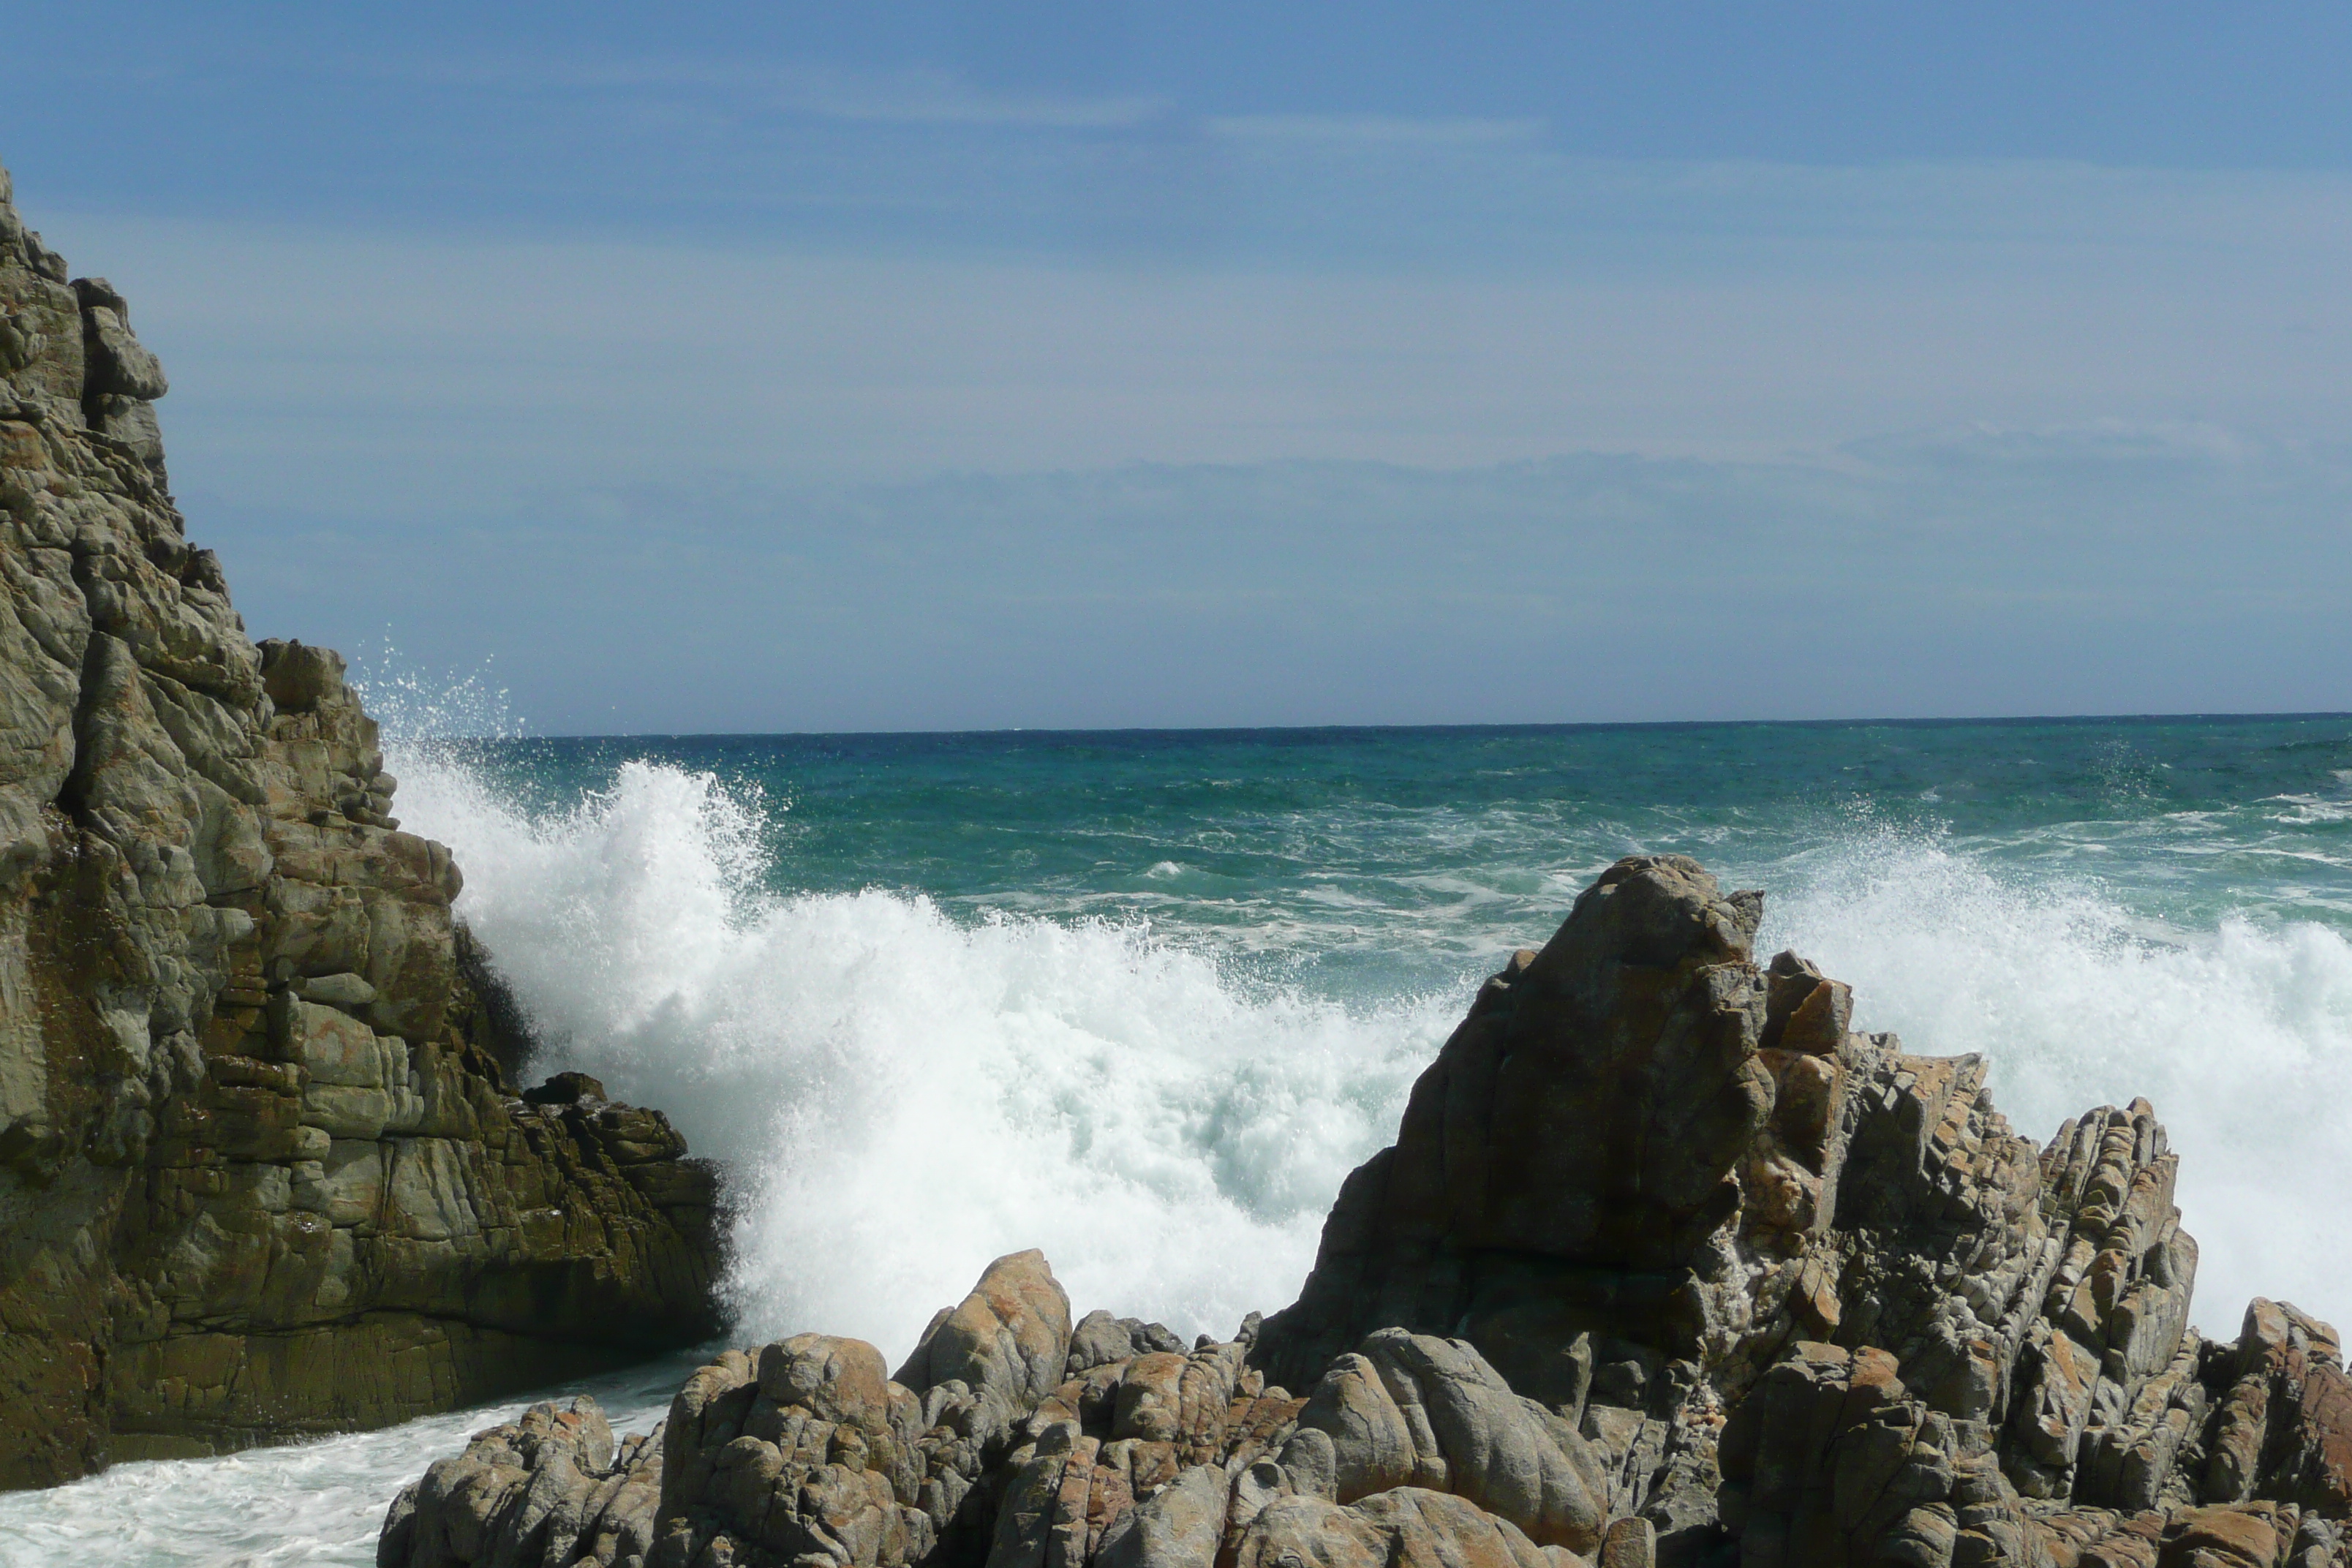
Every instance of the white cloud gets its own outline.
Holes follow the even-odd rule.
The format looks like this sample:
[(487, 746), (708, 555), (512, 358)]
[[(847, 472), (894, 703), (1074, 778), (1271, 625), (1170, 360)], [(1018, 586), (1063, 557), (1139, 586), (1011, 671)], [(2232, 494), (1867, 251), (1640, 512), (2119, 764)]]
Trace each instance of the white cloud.
[(164, 432), (196, 531), (224, 548), (253, 624), (333, 642), (394, 629), (427, 662), (471, 665), (493, 651), (535, 722), (579, 725), (590, 689), (610, 723), (724, 728), (2342, 707), (2351, 661), (2352, 380), (2350, 181), (1982, 167), (1820, 174), (1610, 165), (1577, 189), (1610, 223), (1547, 265), (1336, 267), (1318, 254), (1196, 258), (442, 238), (48, 215), (51, 241), (115, 279), (174, 377)]

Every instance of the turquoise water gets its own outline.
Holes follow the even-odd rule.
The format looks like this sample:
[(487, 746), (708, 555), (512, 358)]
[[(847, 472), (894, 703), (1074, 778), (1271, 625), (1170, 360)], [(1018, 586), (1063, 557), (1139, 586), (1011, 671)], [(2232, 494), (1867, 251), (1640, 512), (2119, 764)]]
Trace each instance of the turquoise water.
[(2352, 921), (2352, 719), (2297, 717), (1905, 723), (510, 740), (454, 749), (521, 809), (544, 817), (611, 788), (631, 761), (706, 774), (758, 815), (766, 887), (779, 893), (844, 894), (872, 887), (924, 892), (958, 911), (1152, 920), (1164, 930), (1279, 957), (1286, 978), (1345, 997), (1453, 978), (1548, 928), (1585, 879), (1623, 852), (1669, 849), (1695, 855), (1739, 885), (1811, 880), (1821, 858), (1865, 840), (1933, 843), (2016, 878), (2090, 879), (2154, 925), (2193, 929), (2234, 913)]
[[(2090, 1104), (2149, 1094), (2189, 1154), (2184, 1201), (2207, 1238), (2206, 1320), (2231, 1319), (2253, 1288), (2324, 1297), (2339, 1284), (2311, 1242), (2349, 1239), (2320, 1194), (2349, 1164), (2352, 1097), (2338, 1086), (2352, 1032), (2352, 718), (2305, 717), (2044, 721), (410, 742), (401, 805), (413, 826), (455, 844), (470, 879), (464, 909), (539, 1015), (554, 1064), (583, 1067), (673, 1112), (745, 1183), (737, 1285), (754, 1325), (840, 1324), (895, 1345), (993, 1250), (1045, 1243), (1080, 1297), (1206, 1329), (1289, 1298), (1339, 1175), (1388, 1139), (1402, 1094), (1481, 978), (1515, 947), (1541, 942), (1591, 876), (1626, 852), (1678, 850), (1767, 895), (1766, 943), (1794, 945), (1856, 985), (1861, 1019), (1928, 1052), (1985, 1051), (2003, 1105), (2038, 1137)], [(2240, 1223), (2260, 1195), (2309, 1192), (2292, 1228)]]
[[(2147, 1094), (2181, 1149), (2184, 1220), (2204, 1245), (2195, 1316), (2226, 1333), (2256, 1289), (2352, 1320), (2352, 718), (1078, 734), (443, 740), (383, 691), (405, 825), (454, 846), (467, 879), (461, 904), (541, 1028), (544, 1068), (584, 1068), (623, 1096), (662, 1106), (730, 1172), (736, 1208), (731, 1286), (746, 1341), (814, 1327), (872, 1338), (892, 1357), (998, 1253), (1042, 1245), (1076, 1301), (1214, 1331), (1292, 1299), (1340, 1177), (1391, 1136), (1404, 1094), (1485, 974), (1515, 947), (1541, 942), (1594, 873), (1622, 853), (1676, 849), (1767, 895), (1766, 950), (1790, 944), (1855, 986), (1860, 1025), (1897, 1030), (1915, 1051), (1986, 1053), (2000, 1103), (2038, 1138), (2081, 1109)], [(0, 1563), (48, 1561), (66, 1550), (147, 1563), (368, 1562), (382, 1501), (487, 1413), (212, 1464), (127, 1467), (92, 1484), (0, 1502)], [(659, 1377), (623, 1401), (643, 1422), (659, 1406)]]

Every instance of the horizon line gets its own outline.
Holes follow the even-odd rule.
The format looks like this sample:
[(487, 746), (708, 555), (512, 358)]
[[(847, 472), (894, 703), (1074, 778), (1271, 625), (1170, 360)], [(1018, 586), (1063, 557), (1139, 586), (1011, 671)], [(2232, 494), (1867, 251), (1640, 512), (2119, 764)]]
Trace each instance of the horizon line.
[(1755, 728), (1925, 728), (1977, 725), (2055, 726), (2104, 724), (2242, 723), (2352, 720), (2352, 710), (2306, 710), (1836, 718), (1497, 721), (1234, 725), (1005, 726), (951, 729), (795, 730), (428, 735), (417, 739), (429, 742), (588, 742), (638, 741), (696, 742), (788, 739), (1234, 735), (1301, 735), (1433, 731), (1548, 732)]

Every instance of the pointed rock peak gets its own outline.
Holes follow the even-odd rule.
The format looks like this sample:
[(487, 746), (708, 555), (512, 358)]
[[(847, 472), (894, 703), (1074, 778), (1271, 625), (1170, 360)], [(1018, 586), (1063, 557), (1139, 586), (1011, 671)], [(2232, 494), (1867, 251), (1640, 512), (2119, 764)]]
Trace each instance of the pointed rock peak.
[(1578, 988), (1619, 965), (1659, 969), (1751, 962), (1754, 937), (1763, 910), (1760, 891), (1724, 892), (1714, 877), (1696, 861), (1682, 855), (1630, 856), (1611, 866), (1578, 900), (1568, 918), (1531, 964), (1531, 978)]

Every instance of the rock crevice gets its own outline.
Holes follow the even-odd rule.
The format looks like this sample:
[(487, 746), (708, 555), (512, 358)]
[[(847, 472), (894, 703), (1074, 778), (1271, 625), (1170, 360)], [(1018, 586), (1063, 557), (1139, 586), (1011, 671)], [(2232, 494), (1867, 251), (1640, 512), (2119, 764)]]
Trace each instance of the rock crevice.
[(247, 637), (214, 552), (193, 547), (170, 497), (154, 405), (169, 385), (121, 293), (102, 279), (79, 279), (19, 220), (0, 171), (0, 1488), (64, 1481), (117, 1458), (185, 1454), (406, 1418), (715, 1333), (715, 1183), (658, 1113), (604, 1102), (600, 1090), (543, 1106), (516, 1097), (511, 1078), (525, 1058), (511, 1002), (450, 911), (461, 880), (446, 847), (400, 830), (377, 734), (331, 650)]
[[(1162, 1328), (1094, 1312), (1077, 1322), (1038, 1254), (1001, 1259), (890, 1381), (871, 1346), (809, 1335), (726, 1356), (688, 1381), (664, 1426), (660, 1485), (642, 1487), (625, 1547), (570, 1546), (540, 1561), (668, 1568), (2318, 1568), (2352, 1563), (2352, 1397), (2335, 1331), (2287, 1304), (2256, 1300), (2233, 1342), (2205, 1341), (2187, 1321), (2198, 1256), (2172, 1198), (2179, 1159), (2147, 1102), (2092, 1110), (2038, 1148), (1993, 1109), (1981, 1059), (1912, 1057), (1894, 1037), (1853, 1031), (1850, 991), (1791, 953), (1755, 961), (1761, 895), (1724, 891), (1696, 862), (1670, 855), (1622, 860), (1583, 895), (1556, 935), (1491, 978), (1412, 1093), (1395, 1142), (1345, 1182), (1298, 1302), (1223, 1342), (1184, 1346)], [(536, 1516), (517, 1500), (447, 1523), (438, 1466), (386, 1521), (383, 1566), (523, 1561)], [(541, 1483), (514, 1464), (495, 1496), (522, 1500)]]

